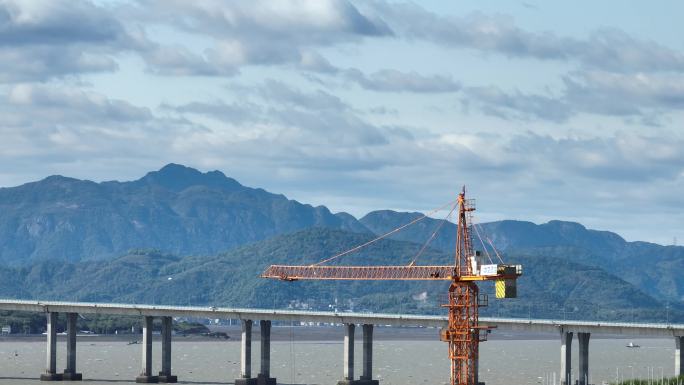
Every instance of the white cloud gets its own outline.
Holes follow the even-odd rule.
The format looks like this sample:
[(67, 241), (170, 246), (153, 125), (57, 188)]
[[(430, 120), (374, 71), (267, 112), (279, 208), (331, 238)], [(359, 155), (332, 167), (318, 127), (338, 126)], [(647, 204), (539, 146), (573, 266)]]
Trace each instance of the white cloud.
[(410, 72), (402, 72), (397, 70), (385, 69), (367, 75), (356, 69), (348, 69), (342, 71), (344, 77), (349, 80), (354, 81), (362, 87), (369, 90), (384, 92), (403, 92), (426, 93), (443, 93), (456, 92), (460, 90), (461, 86), (459, 82), (455, 81), (449, 76), (442, 76), (438, 75), (426, 76), (419, 74), (414, 71)]
[[(280, 1), (261, 1), (248, 3), (205, 0), (192, 2), (182, 1), (154, 1), (143, 5), (144, 12), (139, 18), (145, 23), (163, 25), (211, 38), (214, 44), (206, 50), (204, 57), (191, 56), (178, 47), (173, 48), (160, 45), (156, 48), (142, 54), (154, 71), (167, 74), (226, 75), (234, 74), (236, 69), (245, 65), (274, 65), (289, 64), (300, 65), (304, 68), (321, 68), (325, 63), (314, 49), (371, 37), (391, 35), (389, 28), (379, 19), (372, 19), (360, 13), (354, 5), (345, 0), (303, 1), (296, 0)], [(165, 57), (179, 57), (175, 60), (159, 60)], [(175, 54), (168, 51), (182, 51)]]
[(546, 120), (559, 123), (567, 121), (572, 116), (574, 111), (571, 105), (561, 98), (555, 97), (551, 95), (544, 95), (526, 94), (518, 90), (508, 93), (494, 86), (487, 87), (466, 87), (462, 100), (466, 104), (473, 103), (478, 105), (485, 114), (499, 117), (505, 119), (531, 120), (536, 119)]
[(11, 105), (6, 107), (12, 108), (14, 114), (24, 116), (27, 122), (34, 120), (40, 124), (40, 117), (52, 119), (51, 124), (64, 124), (78, 120), (84, 122), (114, 122), (120, 124), (150, 120), (152, 116), (149, 110), (145, 108), (136, 107), (127, 102), (120, 100), (112, 100), (101, 94), (85, 91), (81, 89), (31, 84), (20, 84), (11, 86), (6, 99)]
[(580, 108), (587, 111), (612, 115), (644, 115), (658, 110), (667, 111), (684, 109), (684, 80), (679, 76), (667, 74), (647, 74), (643, 73), (623, 74), (604, 72), (582, 72), (565, 77), (566, 91), (566, 99)]
[(156, 45), (155, 47), (145, 52), (144, 56), (150, 72), (161, 75), (174, 76), (235, 76), (239, 71), (236, 61), (229, 61), (217, 55), (216, 51), (211, 50), (207, 50), (205, 55), (198, 55), (179, 45)]
[(629, 74), (600, 71), (578, 71), (564, 76), (564, 87), (557, 95), (548, 93), (544, 94), (524, 93), (518, 90), (507, 92), (495, 86), (481, 87), (466, 87), (462, 99), (464, 103), (477, 105), (485, 114), (511, 120), (529, 120), (538, 119), (561, 123), (581, 113), (620, 117), (642, 117), (640, 124), (651, 125), (659, 125), (664, 116), (684, 109), (684, 80), (679, 76), (671, 74), (657, 74), (637, 73)]
[(15, 1), (7, 0), (0, 3), (0, 82), (21, 82), (33, 80), (43, 81), (55, 77), (92, 72), (115, 71), (118, 66), (113, 56), (122, 51), (135, 50), (146, 44), (133, 34), (129, 34), (121, 22), (111, 13), (86, 1), (75, 2), (62, 0), (48, 1)]
[(580, 64), (584, 67), (619, 72), (631, 72), (684, 71), (684, 54), (653, 41), (638, 39), (616, 28), (603, 28), (596, 30), (586, 39), (561, 36), (549, 31), (539, 32), (528, 31), (516, 25), (513, 17), (500, 15), (491, 16), (480, 13), (474, 13), (464, 17), (437, 15), (415, 4), (403, 3), (373, 2), (368, 4), (369, 9), (387, 22), (397, 35), (409, 39), (418, 39), (434, 42), (447, 47), (466, 48), (487, 52), (495, 52), (508, 57), (527, 58), (542, 60), (572, 61)]
[(210, 34), (220, 38), (237, 35), (257, 39), (271, 38), (280, 41), (290, 41), (294, 44), (329, 44), (336, 41), (354, 39), (363, 36), (384, 35), (392, 32), (381, 20), (373, 20), (359, 12), (353, 4), (344, 0), (326, 0), (314, 2), (299, 0), (273, 1), (263, 0), (251, 3), (227, 2), (216, 0), (204, 0), (192, 2), (176, 0), (151, 2), (149, 9), (154, 11), (156, 20), (163, 23), (169, 21), (188, 30)]

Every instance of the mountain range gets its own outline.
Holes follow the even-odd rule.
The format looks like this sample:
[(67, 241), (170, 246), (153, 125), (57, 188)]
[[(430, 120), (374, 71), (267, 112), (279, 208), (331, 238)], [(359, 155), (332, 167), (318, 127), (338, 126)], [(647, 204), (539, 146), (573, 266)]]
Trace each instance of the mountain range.
[[(270, 263), (310, 263), (368, 240), (415, 219), (422, 214), (384, 210), (371, 212), (358, 220), (348, 213), (332, 213), (324, 206), (313, 207), (261, 189), (247, 187), (217, 171), (203, 173), (183, 165), (170, 164), (133, 182), (96, 182), (53, 176), (17, 187), (0, 188), (0, 297), (103, 301), (326, 308), (336, 306), (378, 311), (433, 312), (445, 287), (439, 283), (373, 282), (297, 282), (290, 284), (259, 279), (258, 274)], [(488, 313), (523, 316), (574, 317), (619, 319), (681, 318), (684, 307), (684, 247), (664, 246), (642, 242), (628, 242), (612, 232), (590, 230), (573, 222), (552, 221), (541, 225), (519, 221), (503, 221), (479, 224), (475, 229), (476, 245), (490, 243), (503, 253), (505, 261), (522, 263), (526, 272), (519, 284), (520, 299), (490, 302)], [(451, 260), (456, 225), (428, 217), (413, 226), (342, 260), (354, 264), (377, 263), (406, 264), (432, 234), (438, 231), (419, 263)]]
[(0, 262), (11, 265), (23, 265), (44, 260), (75, 261), (116, 257), (134, 248), (156, 248), (177, 254), (211, 254), (227, 250), (236, 246), (309, 227), (323, 226), (360, 232), (368, 231), (351, 216), (343, 213), (334, 216), (325, 206), (313, 207), (263, 190), (246, 187), (218, 171), (202, 173), (194, 169), (174, 164), (170, 164), (133, 182), (106, 182), (98, 183), (59, 176), (51, 176), (39, 181), (16, 187), (0, 189)]

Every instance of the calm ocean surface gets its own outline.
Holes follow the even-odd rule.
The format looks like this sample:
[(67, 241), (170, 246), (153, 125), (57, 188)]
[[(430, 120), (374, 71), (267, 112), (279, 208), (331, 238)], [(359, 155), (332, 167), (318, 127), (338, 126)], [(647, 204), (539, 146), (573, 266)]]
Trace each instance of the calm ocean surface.
[[(528, 339), (530, 340), (500, 339), (481, 343), (480, 379), (490, 385), (533, 384), (551, 385), (555, 379), (558, 384), (559, 356), (559, 339)], [(592, 338), (590, 345), (590, 383), (614, 382), (617, 376), (628, 378), (632, 376), (646, 378), (650, 370), (660, 379), (661, 372), (668, 376), (674, 373), (674, 341), (670, 339), (604, 339)], [(374, 376), (386, 385), (415, 384), (442, 384), (448, 381), (448, 361), (446, 357), (446, 344), (419, 336), (415, 339), (393, 340), (386, 334), (374, 343)], [(335, 384), (342, 376), (342, 343), (338, 339), (318, 340), (295, 339), (282, 338), (272, 341), (272, 374), (283, 384)], [(239, 334), (231, 340), (194, 340), (175, 336), (173, 347), (173, 374), (177, 375), (180, 383), (203, 384), (230, 384), (239, 374), (239, 359), (240, 347)], [(113, 341), (95, 337), (79, 338), (77, 367), (84, 377), (83, 385), (94, 384), (131, 383), (140, 371), (141, 345), (127, 345), (127, 340)], [(0, 340), (0, 384), (39, 384), (37, 378), (45, 367), (45, 343), (36, 338), (23, 339)], [(58, 369), (65, 368), (65, 343), (60, 340), (58, 344)], [(258, 372), (259, 342), (253, 341), (253, 375)], [(362, 346), (356, 345), (356, 377), (361, 374)], [(160, 342), (154, 341), (155, 373), (159, 370)], [(573, 344), (573, 372), (577, 369), (577, 340)], [(637, 349), (624, 347), (630, 341), (642, 346)], [(357, 342), (361, 341), (361, 333), (357, 332)], [(255, 338), (259, 331), (255, 327)]]

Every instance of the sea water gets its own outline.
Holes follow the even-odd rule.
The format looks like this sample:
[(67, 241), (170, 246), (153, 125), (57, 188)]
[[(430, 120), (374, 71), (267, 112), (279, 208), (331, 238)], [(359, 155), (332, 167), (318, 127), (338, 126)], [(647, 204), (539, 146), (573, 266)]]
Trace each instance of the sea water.
[[(490, 385), (550, 385), (559, 383), (560, 338), (504, 339), (487, 341), (480, 345), (480, 380)], [(635, 377), (643, 378), (669, 376), (674, 373), (674, 339), (606, 339), (592, 338), (590, 342), (590, 383), (599, 384)], [(422, 337), (392, 340), (391, 333), (386, 333), (374, 343), (374, 377), (384, 385), (447, 384), (449, 369), (446, 344), (435, 339)], [(278, 379), (278, 384), (319, 384), (334, 385), (342, 376), (342, 361), (343, 347), (341, 339), (315, 340), (315, 332), (312, 339), (287, 338), (271, 341), (271, 374)], [(231, 340), (174, 338), (172, 353), (173, 374), (178, 375), (179, 383), (200, 384), (230, 384), (240, 373), (240, 343), (238, 334)], [(94, 384), (132, 383), (140, 372), (142, 349), (140, 344), (131, 344), (126, 340), (111, 340), (95, 337), (87, 337), (78, 339), (77, 370), (83, 373), (83, 385)], [(46, 343), (39, 338), (14, 338), (0, 341), (0, 384), (39, 384), (38, 377), (45, 370), (46, 354)], [(355, 378), (361, 375), (362, 345), (359, 331), (355, 351)], [(259, 342), (255, 339), (252, 348), (252, 373), (255, 377), (259, 367)], [(61, 339), (58, 343), (58, 372), (65, 367), (66, 344)], [(154, 374), (160, 370), (160, 342), (154, 341)], [(577, 374), (577, 340), (573, 344), (573, 374)], [(629, 341), (641, 346), (638, 348), (626, 348)]]

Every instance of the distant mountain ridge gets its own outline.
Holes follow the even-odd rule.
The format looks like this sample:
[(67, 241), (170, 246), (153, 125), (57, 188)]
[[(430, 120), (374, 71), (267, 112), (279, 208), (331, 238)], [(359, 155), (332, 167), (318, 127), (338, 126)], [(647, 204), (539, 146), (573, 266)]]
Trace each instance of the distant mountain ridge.
[(155, 248), (176, 254), (213, 254), (247, 243), (314, 226), (330, 227), (359, 232), (369, 232), (350, 215), (334, 215), (324, 206), (313, 207), (264, 190), (247, 187), (217, 171), (204, 173), (181, 165), (170, 164), (157, 171), (149, 173), (139, 180), (128, 182), (113, 181), (98, 183), (59, 176), (50, 176), (40, 181), (0, 190), (0, 262), (15, 265), (27, 264), (41, 260), (63, 260), (74, 261), (115, 257), (135, 248)]
[[(554, 220), (539, 225), (531, 222), (512, 220), (503, 220), (479, 224), (477, 229), (483, 229), (485, 234), (492, 242), (498, 250), (505, 250), (538, 247), (567, 246), (581, 247), (594, 250), (598, 252), (608, 252), (612, 254), (618, 254), (629, 243), (615, 233), (588, 229), (579, 223)], [(427, 218), (407, 230), (392, 236), (396, 239), (415, 241), (428, 239), (433, 232), (439, 228), (438, 237), (434, 238), (437, 243), (431, 245), (441, 249), (445, 246), (452, 247), (455, 243), (456, 227), (455, 223), (447, 222), (440, 226), (442, 220)], [(394, 228), (411, 221), (424, 214), (415, 212), (398, 212), (390, 210), (372, 211), (360, 219), (361, 223), (375, 233), (384, 233)], [(478, 233), (472, 234), (477, 237)]]
[[(628, 242), (615, 233), (588, 229), (577, 223), (554, 220), (540, 225), (523, 221), (505, 220), (479, 224), (474, 235), (475, 249), (483, 249), (478, 234), (486, 245), (489, 239), (499, 251), (503, 251), (508, 255), (534, 255), (550, 258), (563, 259), (601, 268), (635, 285), (661, 301), (684, 303), (684, 246), (664, 246), (646, 242)], [(440, 228), (438, 235), (430, 246), (445, 251), (451, 251), (455, 243), (456, 225), (448, 221), (439, 227), (443, 221), (427, 217), (417, 225), (391, 236), (392, 239), (421, 243), (428, 239), (433, 232)], [(402, 224), (409, 222), (422, 214), (385, 210), (372, 212), (360, 219), (362, 224), (377, 234), (384, 233)]]

